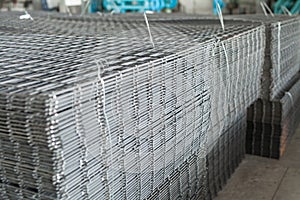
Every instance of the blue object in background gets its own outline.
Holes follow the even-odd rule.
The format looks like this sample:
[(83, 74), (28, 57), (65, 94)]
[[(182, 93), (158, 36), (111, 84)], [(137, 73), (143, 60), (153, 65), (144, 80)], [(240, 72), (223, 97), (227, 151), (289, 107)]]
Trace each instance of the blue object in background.
[(176, 7), (178, 3), (178, 0), (103, 0), (103, 8), (107, 11), (113, 11), (122, 13), (129, 12), (143, 12), (147, 10), (158, 12), (160, 12), (164, 9), (172, 9)]
[(290, 9), (294, 3), (294, 1), (292, 0), (277, 0), (273, 7), (274, 9), (274, 13), (277, 14), (282, 14), (284, 13), (282, 9), (282, 6), (287, 7), (285, 8)]
[(48, 11), (49, 11), (48, 4), (47, 5), (47, 0), (41, 0), (42, 9)]
[(177, 6), (178, 2), (177, 0), (164, 0), (162, 1), (166, 4), (164, 4), (164, 8), (171, 9), (173, 9)]
[(147, 10), (155, 11), (159, 12), (161, 11), (163, 6), (164, 6), (162, 1), (160, 0), (148, 0), (148, 7), (144, 9)]
[(300, 14), (300, 0), (297, 0), (295, 4), (293, 6), (290, 11), (292, 14)]
[(47, 0), (41, 0), (41, 5), (43, 10), (48, 11), (53, 11), (57, 9), (58, 8), (58, 4), (56, 5), (52, 3), (52, 6), (50, 2), (50, 6), (51, 6), (53, 7), (49, 7)]
[(148, 6), (148, 1), (146, 0), (108, 0), (104, 0), (103, 2), (103, 6), (106, 11), (114, 11), (117, 13), (124, 13), (128, 11), (140, 12), (144, 12)]
[(91, 0), (90, 8), (90, 12), (93, 13), (100, 11), (101, 11), (102, 7), (102, 1), (98, 0)]
[(296, 14), (300, 13), (300, 0), (277, 0), (276, 3), (273, 4), (274, 12), (276, 14), (282, 14), (284, 13), (282, 7), (283, 6), (288, 9), (291, 13), (292, 14)]
[(221, 9), (223, 9), (225, 6), (226, 4), (222, 1), (224, 0), (214, 0), (213, 3), (213, 11), (215, 15), (218, 13), (217, 10), (217, 2), (219, 4)]

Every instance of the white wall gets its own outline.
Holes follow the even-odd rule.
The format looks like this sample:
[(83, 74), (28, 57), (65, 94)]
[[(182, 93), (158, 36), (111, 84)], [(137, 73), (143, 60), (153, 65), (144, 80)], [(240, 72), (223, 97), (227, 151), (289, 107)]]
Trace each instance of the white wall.
[(181, 5), (181, 11), (185, 13), (194, 14), (205, 14), (205, 15), (209, 14), (213, 14), (213, 0), (179, 0), (179, 2)]

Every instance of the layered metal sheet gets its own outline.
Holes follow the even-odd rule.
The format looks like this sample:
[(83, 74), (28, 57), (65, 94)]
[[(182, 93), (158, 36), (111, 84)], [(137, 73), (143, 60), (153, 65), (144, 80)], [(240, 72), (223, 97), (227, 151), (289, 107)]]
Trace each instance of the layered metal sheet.
[(261, 98), (265, 100), (272, 100), (280, 98), (283, 94), (288, 88), (297, 74), (299, 70), (300, 60), (299, 56), (300, 50), (300, 18), (297, 16), (287, 16), (275, 15), (274, 17), (270, 16), (258, 15), (241, 15), (239, 16), (233, 16), (227, 18), (238, 19), (243, 19), (247, 21), (262, 22), (266, 27), (266, 48), (263, 74), (261, 82), (262, 87), (262, 91)]
[[(299, 56), (300, 46), (300, 18), (297, 16), (280, 16), (247, 15), (243, 16), (234, 16), (229, 18), (239, 19), (243, 19), (247, 21), (261, 21), (266, 27), (266, 46), (263, 73), (261, 80), (262, 93), (259, 100), (257, 100), (248, 110), (247, 146), (246, 144), (247, 153), (275, 158), (280, 158), (285, 150), (288, 138), (293, 134), (296, 124), (291, 125), (290, 122), (295, 121), (300, 117), (296, 115), (298, 107), (297, 104), (298, 98), (297, 93), (293, 94), (288, 91), (292, 88), (297, 88), (296, 83), (299, 79), (298, 75), (300, 62)], [(292, 103), (289, 99), (295, 99)]]
[(246, 149), (247, 153), (267, 157), (279, 159), (285, 151), (288, 143), (288, 139), (293, 135), (300, 121), (300, 109), (299, 105), (300, 97), (300, 80), (298, 75), (296, 81), (289, 90), (285, 92), (281, 99), (276, 100), (272, 101), (260, 100), (256, 101), (252, 106), (248, 108), (247, 136)]
[[(184, 186), (175, 184), (167, 185), (168, 195), (174, 197), (184, 193), (191, 196), (202, 195), (198, 191), (206, 186), (199, 180), (205, 173), (205, 153), (205, 145), (210, 113), (210, 72), (208, 68), (211, 58), (210, 53), (212, 45), (209, 41), (188, 46), (186, 51), (177, 51), (170, 46), (165, 53), (154, 50), (136, 39), (128, 38), (122, 42), (122, 38), (100, 39), (47, 36), (47, 40), (42, 36), (13, 35), (2, 41), (3, 52), (2, 71), (5, 76), (1, 82), (3, 86), (3, 109), (7, 111), (3, 118), (6, 142), (2, 147), (11, 146), (4, 150), (1, 164), (3, 181), (3, 199), (9, 198), (76, 199), (145, 199), (157, 188), (162, 187), (163, 182), (170, 177), (172, 182), (185, 184)], [(194, 181), (179, 182), (180, 168), (187, 160), (191, 159), (193, 177)], [(43, 127), (34, 136), (31, 129), (11, 129), (23, 121), (25, 128), (30, 121), (33, 129), (38, 124)], [(31, 104), (36, 105), (33, 99), (38, 99), (42, 107), (40, 112), (31, 108)], [(45, 121), (38, 122), (31, 116), (37, 116)], [(27, 165), (26, 169), (20, 167), (16, 172), (8, 170)], [(15, 108), (17, 113), (23, 113), (23, 118), (14, 113)], [(128, 47), (130, 40), (135, 48)], [(10, 46), (14, 37), (15, 47)], [(20, 151), (26, 147), (31, 150)], [(173, 50), (174, 54), (168, 55)], [(190, 192), (190, 187), (195, 189)], [(190, 42), (186, 40), (184, 45)], [(21, 100), (25, 96), (29, 97)], [(30, 179), (33, 174), (37, 174)]]
[(223, 31), (217, 21), (178, 19), (153, 19), (150, 25), (155, 48), (150, 44), (148, 31), (143, 20), (134, 16), (124, 17), (122, 21), (116, 20), (114, 16), (81, 18), (51, 15), (36, 12), (35, 21), (22, 21), (15, 19), (16, 13), (12, 13), (7, 17), (1, 16), (0, 65), (1, 72), (0, 77), (0, 119), (1, 153), (0, 157), (1, 199), (39, 198), (45, 199), (203, 199), (212, 197), (226, 181), (244, 155), (245, 110), (260, 94), (259, 80), (261, 76), (265, 44), (265, 29), (262, 25), (233, 22)]
[(224, 64), (218, 63), (218, 66), (223, 66), (223, 76), (229, 68), (230, 72), (226, 73), (232, 74), (224, 80), (220, 77), (218, 81), (219, 84), (214, 85), (212, 99), (212, 126), (209, 133), (208, 140), (208, 153), (207, 157), (208, 161), (209, 198), (213, 198), (224, 185), (245, 154), (244, 145), (245, 140), (246, 108), (260, 96), (260, 86), (259, 82), (261, 75), (261, 71), (263, 62), (264, 42), (263, 32), (257, 35), (247, 35), (240, 40), (232, 41), (231, 45), (225, 46), (232, 51), (222, 56), (220, 60)]

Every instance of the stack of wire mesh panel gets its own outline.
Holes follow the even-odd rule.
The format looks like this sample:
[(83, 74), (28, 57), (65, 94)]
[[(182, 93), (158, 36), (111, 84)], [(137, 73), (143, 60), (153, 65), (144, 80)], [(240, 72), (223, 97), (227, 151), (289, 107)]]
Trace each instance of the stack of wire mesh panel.
[(266, 47), (264, 68), (261, 80), (262, 92), (260, 98), (248, 109), (247, 126), (247, 136), (246, 149), (247, 153), (274, 158), (279, 158), (283, 155), (288, 139), (294, 132), (297, 126), (296, 122), (291, 125), (289, 121), (300, 121), (298, 116), (294, 115), (298, 108), (299, 101), (297, 96), (300, 91), (294, 92), (298, 87), (293, 88), (294, 93), (288, 91), (299, 81), (299, 71), (300, 59), (299, 55), (300, 51), (300, 18), (297, 16), (279, 16), (247, 15), (245, 16), (233, 16), (233, 18), (241, 19), (241, 18), (252, 21), (261, 21), (266, 27)]
[(239, 16), (232, 16), (232, 18), (237, 19), (245, 19), (249, 21), (261, 21), (266, 27), (266, 48), (264, 70), (262, 78), (262, 91), (261, 98), (265, 100), (271, 100), (282, 97), (285, 90), (290, 87), (295, 80), (295, 78), (299, 70), (300, 60), (299, 56), (300, 42), (300, 38), (298, 37), (300, 33), (300, 18), (297, 16), (288, 16), (282, 15), (271, 17), (273, 16), (257, 15), (243, 15)]
[(113, 16), (84, 18), (49, 15), (37, 13), (33, 20), (22, 21), (17, 19), (18, 12), (8, 15), (1, 15), (0, 66), (1, 74), (0, 91), (0, 161), (1, 199), (33, 198), (46, 199), (179, 199), (204, 199), (212, 197), (226, 181), (244, 155), (245, 121), (246, 108), (260, 95), (259, 79), (261, 75), (264, 52), (264, 26), (259, 24), (231, 22), (223, 32), (217, 21), (193, 20), (169, 20), (169, 22), (158, 20), (151, 21), (151, 33), (155, 45), (154, 49), (149, 39), (149, 34), (143, 20), (137, 20), (124, 16), (123, 21), (117, 20)]
[[(260, 96), (261, 90), (260, 79), (262, 75), (262, 69), (264, 61), (265, 43), (265, 35), (264, 29), (254, 34), (244, 35), (239, 38), (232, 38), (220, 43), (213, 51), (213, 55), (215, 55), (214, 63), (220, 70), (216, 71), (214, 76), (219, 78), (213, 80), (212, 97), (212, 111), (211, 115), (212, 125), (209, 130), (208, 139), (207, 166), (208, 172), (207, 176), (208, 184), (208, 194), (207, 198), (210, 199), (217, 195), (217, 192), (223, 187), (242, 159), (245, 153), (246, 122), (246, 109)], [(175, 26), (178, 27), (180, 23), (184, 23), (186, 31), (191, 26), (197, 24), (200, 18), (202, 22), (211, 23), (215, 23), (219, 20), (213, 17), (193, 16), (185, 16), (177, 15), (178, 19), (174, 20)], [(244, 21), (234, 20), (229, 20), (224, 22), (226, 25), (231, 24), (239, 25), (248, 23)], [(168, 20), (155, 19), (162, 23), (166, 23), (169, 27), (173, 24)], [(248, 77), (249, 73), (252, 76)]]
[(262, 71), (265, 44), (264, 31), (260, 31), (253, 34), (246, 34), (239, 38), (230, 39), (220, 45), (216, 52), (217, 56), (216, 65), (220, 67), (219, 79), (214, 79), (218, 81), (213, 83), (212, 96), (212, 125), (208, 137), (208, 145), (207, 164), (208, 170), (209, 198), (213, 198), (224, 185), (244, 156), (245, 152), (246, 120), (246, 108), (259, 97), (260, 91), (260, 86), (259, 82)]
[[(243, 34), (236, 38), (229, 38), (224, 41), (218, 41), (213, 51), (214, 58), (213, 65), (220, 69), (214, 72), (214, 77), (219, 77), (213, 79), (212, 86), (211, 108), (212, 107), (211, 117), (212, 123), (208, 133), (207, 151), (207, 167), (208, 171), (207, 175), (208, 193), (207, 199), (213, 198), (224, 185), (240, 162), (244, 156), (245, 152), (246, 120), (246, 108), (260, 96), (260, 79), (262, 71), (265, 45), (264, 28), (260, 27), (261, 29), (255, 33)], [(184, 28), (187, 32), (191, 27), (197, 26), (199, 19), (198, 18), (186, 20), (186, 19), (170, 21), (159, 22), (166, 23), (168, 27), (174, 26), (179, 27), (181, 23), (184, 24)], [(244, 23), (240, 21), (226, 21), (226, 24), (234, 24), (238, 26)], [(208, 24), (218, 22), (213, 19), (201, 19)]]
[[(3, 155), (1, 164), (2, 198), (22, 198), (60, 199), (66, 197), (72, 199), (126, 199), (144, 199), (165, 182), (172, 182), (166, 188), (168, 196), (174, 197), (185, 194), (193, 196), (200, 195), (205, 188), (205, 182), (200, 179), (205, 176), (205, 143), (210, 114), (209, 75), (209, 52), (210, 42), (200, 42), (196, 47), (186, 39), (183, 45), (190, 45), (186, 51), (176, 52), (168, 43), (168, 52), (159, 49), (158, 42), (156, 50), (138, 39), (106, 37), (105, 41), (99, 38), (77, 38), (62, 36), (15, 35), (2, 36), (2, 71), (6, 81), (2, 79), (3, 121), (4, 119), (2, 137), (6, 139), (1, 142)], [(105, 61), (100, 58), (97, 62), (89, 58), (105, 54)], [(172, 49), (174, 54), (168, 55)], [(187, 176), (193, 178), (189, 179), (184, 180)], [(175, 37), (176, 42), (180, 39)]]
[(300, 109), (299, 105), (300, 99), (300, 86), (299, 88), (300, 80), (300, 76), (298, 76), (298, 80), (292, 86), (280, 99), (275, 99), (271, 101), (268, 101), (260, 99), (258, 100), (248, 108), (247, 138), (246, 149), (247, 153), (273, 158), (280, 158), (285, 151), (288, 141), (288, 139), (292, 136), (299, 124)]

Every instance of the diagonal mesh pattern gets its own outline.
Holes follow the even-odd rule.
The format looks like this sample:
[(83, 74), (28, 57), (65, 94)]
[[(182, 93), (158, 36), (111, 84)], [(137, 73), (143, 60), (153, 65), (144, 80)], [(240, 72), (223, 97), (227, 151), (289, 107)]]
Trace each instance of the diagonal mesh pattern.
[[(205, 164), (205, 145), (210, 114), (209, 73), (209, 50), (210, 42), (205, 42), (201, 45), (180, 53), (180, 57), (175, 55), (165, 56), (161, 53), (153, 52), (147, 54), (146, 48), (142, 48), (142, 44), (138, 43), (136, 47), (141, 46), (140, 56), (143, 62), (150, 61), (139, 65), (135, 61), (131, 61), (121, 48), (117, 54), (123, 53), (119, 68), (110, 62), (104, 68), (104, 73), (98, 72), (98, 67), (94, 60), (85, 59), (84, 54), (61, 57), (61, 53), (73, 50), (62, 43), (69, 38), (56, 38), (55, 51), (47, 51), (48, 46), (43, 44), (38, 51), (43, 55), (37, 55), (34, 49), (40, 38), (21, 35), (19, 40), (23, 42), (24, 48), (18, 47), (10, 48), (11, 38), (19, 38), (15, 35), (4, 42), (2, 50), (14, 56), (10, 58), (4, 55), (5, 60), (1, 63), (7, 74), (3, 74), (3, 99), (10, 101), (11, 96), (15, 99), (15, 95), (34, 96), (24, 101), (24, 105), (19, 108), (18, 112), (25, 112), (25, 108), (29, 109), (26, 119), (34, 115), (45, 115), (45, 122), (40, 122), (47, 129), (36, 134), (44, 135), (44, 140), (40, 141), (28, 129), (24, 134), (24, 140), (16, 141), (16, 135), (22, 134), (12, 129), (11, 138), (6, 142), (13, 147), (13, 152), (21, 149), (20, 144), (28, 142), (28, 137), (34, 139), (30, 145), (37, 146), (39, 154), (34, 157), (46, 156), (40, 149), (44, 148), (51, 153), (46, 161), (50, 166), (45, 169), (45, 175), (39, 170), (39, 166), (46, 166), (42, 159), (33, 166), (28, 166), (27, 171), (20, 169), (18, 173), (19, 179), (13, 179), (7, 171), (12, 166), (25, 165), (24, 157), (33, 157), (34, 150), (28, 154), (20, 155), (13, 155), (16, 159), (8, 164), (9, 159), (4, 151), (3, 170), (3, 180), (5, 184), (3, 198), (13, 195), (26, 197), (32, 197), (32, 193), (38, 197), (51, 199), (62, 198), (91, 198), (95, 199), (112, 198), (147, 198), (155, 188), (160, 187), (166, 177), (174, 177), (172, 181), (178, 182), (181, 175), (180, 166), (190, 158), (195, 175), (191, 187), (195, 187), (193, 195), (205, 186), (200, 178), (205, 175), (205, 168), (200, 166)], [(40, 95), (43, 96), (41, 103), (44, 108), (44, 113), (36, 113), (28, 107), (22, 108)], [(179, 185), (171, 190), (169, 194), (175, 196), (181, 194)], [(5, 107), (9, 116), (14, 115), (8, 102)], [(77, 41), (83, 44), (92, 43), (92, 39)], [(34, 180), (25, 178), (30, 176), (35, 170), (36, 175)], [(22, 62), (22, 66), (14, 66), (15, 62)], [(16, 188), (12, 185), (18, 185), (19, 192), (15, 193)], [(51, 40), (51, 45), (55, 44), (55, 36)], [(14, 124), (10, 116), (7, 121)], [(6, 125), (4, 129), (11, 130)], [(102, 52), (105, 56), (110, 53)], [(48, 57), (43, 63), (43, 58)], [(28, 43), (24, 45), (27, 38)]]
[(135, 15), (96, 17), (70, 17), (53, 14), (33, 13), (34, 21), (25, 21), (17, 20), (18, 13), (10, 13), (6, 15), (0, 14), (1, 27), (0, 54), (0, 107), (1, 111), (0, 118), (0, 155), (1, 199), (33, 198), (48, 199), (196, 199), (204, 199), (212, 197), (222, 187), (244, 155), (245, 110), (260, 94), (259, 80), (261, 76), (265, 44), (263, 25), (234, 21), (229, 23), (224, 32), (216, 20), (191, 19), (179, 15), (171, 19), (162, 15), (150, 18), (151, 33), (154, 39), (155, 49), (151, 45), (145, 22)]

